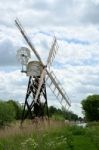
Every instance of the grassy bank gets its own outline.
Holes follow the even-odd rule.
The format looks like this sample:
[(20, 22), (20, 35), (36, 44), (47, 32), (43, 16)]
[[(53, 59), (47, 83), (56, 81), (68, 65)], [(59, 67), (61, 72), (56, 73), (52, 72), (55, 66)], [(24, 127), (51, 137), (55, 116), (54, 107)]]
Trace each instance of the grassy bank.
[(4, 130), (0, 130), (0, 150), (43, 150), (89, 150), (98, 150), (99, 148), (99, 126), (97, 125), (84, 128), (75, 126), (67, 125), (60, 121), (50, 121), (50, 123), (46, 122), (41, 122), (32, 124), (28, 122), (25, 123), (23, 128), (19, 128), (19, 123), (14, 124)]

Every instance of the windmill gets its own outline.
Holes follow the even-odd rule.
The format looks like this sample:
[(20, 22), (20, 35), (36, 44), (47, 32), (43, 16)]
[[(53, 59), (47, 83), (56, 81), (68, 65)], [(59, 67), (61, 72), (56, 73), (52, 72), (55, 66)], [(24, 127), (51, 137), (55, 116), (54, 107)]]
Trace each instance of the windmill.
[[(54, 37), (48, 57), (46, 65), (44, 65), (43, 61), (42, 61), (40, 56), (36, 50), (28, 37), (19, 20), (17, 19), (16, 18), (15, 23), (27, 43), (30, 48), (34, 53), (36, 56), (38, 60), (39, 61), (32, 61), (28, 62), (28, 61), (30, 57), (30, 50), (28, 49), (29, 48), (23, 47), (17, 51), (17, 56), (22, 65), (23, 66), (27, 66), (25, 72), (24, 70), (22, 66), (22, 71), (23, 73), (24, 71), (29, 77), (28, 85), (27, 89), (24, 106), (22, 117), (22, 122), (23, 122), (25, 118), (29, 115), (30, 118), (32, 119), (36, 117), (43, 117), (45, 109), (46, 109), (46, 113), (48, 117), (49, 116), (48, 109), (47, 94), (46, 90), (46, 86), (47, 84), (49, 88), (50, 87), (51, 90), (59, 101), (63, 108), (64, 106), (65, 110), (67, 107), (70, 107), (70, 101), (65, 91), (62, 87), (60, 83), (57, 79), (55, 75), (51, 70), (50, 72), (50, 67), (55, 57), (55, 55), (58, 49), (58, 45), (57, 42), (56, 37)], [(44, 101), (42, 104), (41, 99), (43, 95)], [(29, 98), (31, 98), (31, 102), (30, 100)]]

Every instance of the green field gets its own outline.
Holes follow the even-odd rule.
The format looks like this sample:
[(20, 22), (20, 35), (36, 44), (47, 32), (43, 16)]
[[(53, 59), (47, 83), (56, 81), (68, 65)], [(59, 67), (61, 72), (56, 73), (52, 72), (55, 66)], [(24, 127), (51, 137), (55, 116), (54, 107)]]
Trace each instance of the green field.
[(23, 128), (19, 128), (19, 123), (15, 123), (10, 126), (12, 127), (6, 127), (5, 129), (1, 129), (0, 132), (0, 150), (99, 150), (99, 124), (91, 125), (88, 127), (84, 128), (72, 125), (67, 125), (60, 121), (51, 121), (48, 123), (49, 122), (44, 122), (34, 123), (32, 124), (28, 122), (25, 123)]

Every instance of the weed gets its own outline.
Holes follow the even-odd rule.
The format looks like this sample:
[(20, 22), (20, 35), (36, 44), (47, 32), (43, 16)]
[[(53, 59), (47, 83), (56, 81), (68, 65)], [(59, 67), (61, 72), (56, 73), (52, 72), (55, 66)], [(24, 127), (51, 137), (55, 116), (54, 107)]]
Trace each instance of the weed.
[(33, 149), (33, 150), (37, 149), (38, 145), (38, 144), (33, 138), (29, 138), (27, 139), (23, 142), (21, 143), (22, 149), (23, 150), (29, 150)]

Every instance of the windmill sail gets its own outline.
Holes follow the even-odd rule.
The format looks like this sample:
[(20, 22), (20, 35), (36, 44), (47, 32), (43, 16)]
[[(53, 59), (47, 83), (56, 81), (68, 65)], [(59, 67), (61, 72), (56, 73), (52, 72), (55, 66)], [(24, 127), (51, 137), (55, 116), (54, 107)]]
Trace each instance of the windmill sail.
[(47, 65), (50, 69), (50, 65), (51, 66), (53, 61), (55, 57), (55, 55), (58, 49), (58, 46), (57, 41), (55, 36), (51, 47), (47, 61)]
[(20, 22), (17, 18), (15, 21), (16, 25), (25, 39), (29, 46), (32, 50), (40, 62), (43, 64), (39, 55), (35, 49), (31, 42), (27, 36), (27, 35)]
[(70, 101), (65, 91), (62, 87), (60, 83), (57, 79), (55, 75), (53, 75), (55, 74), (51, 72), (50, 74), (47, 70), (47, 75), (48, 75), (46, 79), (47, 83), (47, 84), (50, 88), (59, 101), (61, 105), (65, 108), (68, 106), (66, 105), (70, 106)]
[(37, 89), (36, 95), (34, 101), (36, 102), (40, 93), (40, 91), (44, 82), (44, 79), (46, 74), (46, 70), (44, 69), (43, 69), (40, 79), (39, 85)]

